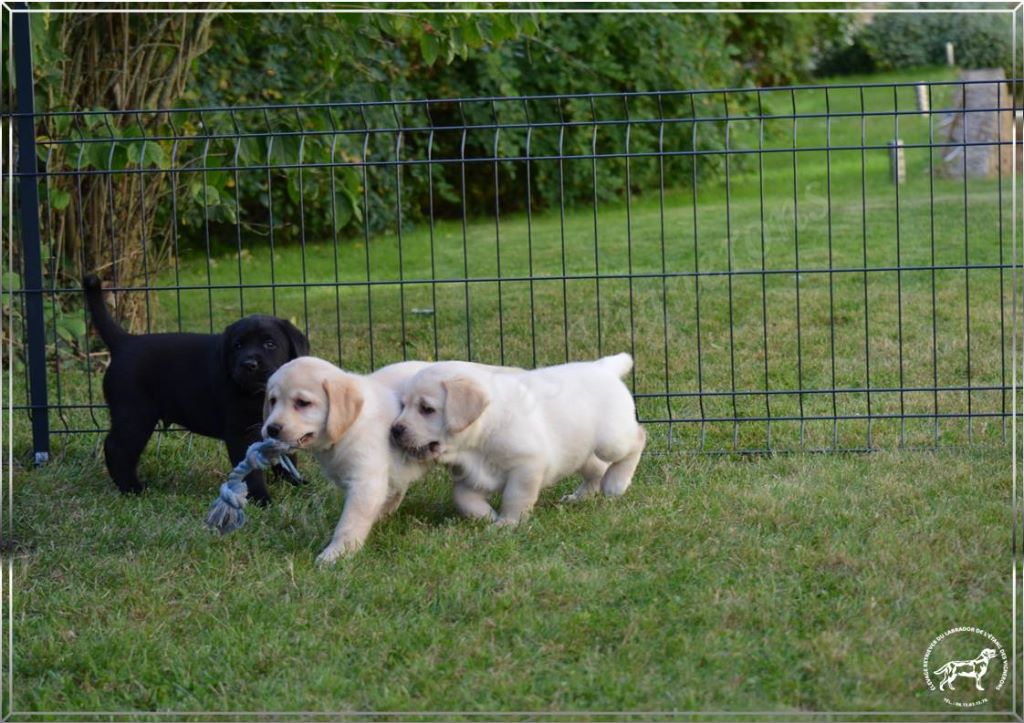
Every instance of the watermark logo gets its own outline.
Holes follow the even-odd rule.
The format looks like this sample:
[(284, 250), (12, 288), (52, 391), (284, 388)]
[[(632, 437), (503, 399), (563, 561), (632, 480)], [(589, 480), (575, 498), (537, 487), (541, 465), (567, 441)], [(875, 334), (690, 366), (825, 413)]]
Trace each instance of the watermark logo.
[(922, 670), (928, 689), (942, 695), (945, 703), (962, 708), (972, 708), (988, 703), (990, 692), (1002, 690), (1008, 675), (1007, 654), (999, 640), (989, 633), (977, 627), (957, 627), (946, 631), (934, 639), (925, 652), (922, 663)]

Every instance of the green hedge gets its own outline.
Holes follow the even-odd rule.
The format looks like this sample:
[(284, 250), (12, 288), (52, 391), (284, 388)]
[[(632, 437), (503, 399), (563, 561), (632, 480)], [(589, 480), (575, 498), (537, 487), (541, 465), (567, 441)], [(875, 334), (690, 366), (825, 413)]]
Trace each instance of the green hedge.
[[(408, 14), (218, 14), (211, 23), (209, 44), (192, 64), (191, 79), (174, 102), (178, 108), (370, 100), (702, 89), (786, 83), (807, 78), (818, 56), (845, 35), (844, 16), (823, 14), (539, 13), (518, 15), (446, 13), (417, 14), (411, 4)], [(187, 172), (174, 177), (179, 186), (174, 220), (166, 203), (159, 205), (144, 233), (152, 239), (173, 223), (182, 247), (235, 242), (236, 224), (266, 234), (273, 213), (276, 243), (329, 238), (358, 238), (392, 228), (399, 209), (406, 223), (463, 213), (463, 195), (471, 214), (493, 208), (496, 193), (494, 164), (468, 164), (464, 180), (459, 164), (382, 169), (291, 170)], [(99, 155), (66, 156), (59, 162), (84, 169), (133, 166), (206, 168), (210, 167), (305, 164), (363, 160), (363, 135), (334, 136), (334, 129), (425, 124), (423, 108), (395, 114), (387, 106), (367, 113), (317, 110), (216, 112), (177, 117), (175, 130), (254, 131), (314, 131), (319, 135), (249, 138), (237, 146), (232, 140), (148, 143), (144, 158), (129, 156), (142, 146), (122, 141), (141, 132), (133, 116), (95, 116), (83, 131), (111, 137), (111, 142), (90, 147)], [(627, 192), (625, 159), (601, 160), (596, 190), (589, 162), (533, 163), (526, 196), (526, 163), (502, 163), (497, 170), (497, 200), (503, 212), (524, 208), (528, 198), (534, 209), (612, 199)], [(61, 97), (76, 42), (105, 42), (103, 16), (34, 15), (38, 97), (50, 100), (50, 108), (117, 108), (117, 97)], [(584, 99), (499, 105), (499, 120), (569, 120), (676, 117), (720, 115), (725, 111), (720, 95), (662, 101), (650, 96), (594, 102)], [(662, 169), (668, 185), (687, 184), (692, 169), (686, 158), (630, 163), (631, 190), (652, 191), (660, 186)], [(530, 155), (587, 154), (594, 141), (588, 126), (565, 132), (538, 131), (531, 136)], [(492, 123), (495, 109), (486, 103), (430, 105), (433, 124)], [(657, 150), (661, 130), (656, 124), (629, 126), (629, 149)], [(126, 35), (109, 39), (111, 43), (146, 43), (160, 17), (137, 16)], [(625, 150), (627, 126), (602, 126), (596, 143), (599, 153)], [(489, 156), (493, 150), (493, 131), (467, 133), (464, 152), (468, 158)], [(460, 133), (435, 134), (432, 151), (435, 158), (456, 157), (463, 152)], [(526, 155), (526, 133), (509, 129), (499, 134), (501, 156)], [(404, 134), (401, 157), (426, 157), (427, 134)], [(666, 130), (665, 147), (690, 149), (690, 128), (678, 124)], [(393, 158), (394, 136), (380, 134), (371, 140), (370, 159)], [(706, 124), (699, 129), (698, 147), (721, 146), (724, 129)], [(755, 94), (730, 97), (731, 114), (756, 107)], [(148, 136), (167, 136), (171, 129), (156, 117), (144, 130)], [(89, 258), (100, 266), (107, 249), (90, 240)], [(701, 169), (702, 179), (719, 172), (713, 160)], [(64, 181), (51, 184), (58, 195), (74, 191)], [(394, 207), (398, 182), (402, 184), (402, 209)], [(60, 128), (46, 128), (43, 133), (61, 135)]]
[[(573, 14), (535, 15), (536, 24), (494, 20), (503, 16), (481, 16), (481, 21), (441, 29), (435, 16), (414, 16), (402, 27), (351, 17), (322, 16), (316, 24), (298, 15), (235, 16), (219, 29), (225, 35), (200, 60), (187, 102), (218, 106), (251, 103), (570, 94), (597, 91), (621, 92), (746, 86), (792, 82), (807, 78), (816, 58), (843, 35), (845, 18), (825, 15)], [(333, 192), (326, 177), (306, 183), (302, 195), (306, 237), (361, 236), (365, 222), (372, 234), (393, 226), (396, 177), (392, 170), (371, 170), (364, 178), (361, 172), (341, 171)], [(459, 164), (436, 165), (430, 178), (427, 166), (404, 167), (401, 176), (404, 221), (420, 221), (431, 209), (436, 217), (461, 215), (464, 195), (471, 214), (495, 204), (495, 167), (488, 163), (470, 163), (463, 174)], [(529, 198), (534, 210), (558, 204), (590, 203), (622, 196), (626, 190), (625, 159), (601, 160), (596, 190), (589, 162), (537, 163), (531, 169)], [(623, 101), (562, 100), (528, 104), (436, 104), (429, 107), (433, 124), (491, 124), (496, 110), (502, 124), (530, 119), (581, 121), (627, 117)], [(268, 183), (254, 174), (243, 174), (240, 192), (220, 193), (219, 198), (239, 197), (240, 211), (251, 218), (265, 216), (271, 198), (276, 219), (298, 216), (297, 173), (280, 173)], [(695, 103), (663, 101), (647, 96), (629, 100), (630, 118), (680, 117), (722, 115), (722, 98), (699, 95)], [(530, 155), (589, 154), (593, 140), (588, 126), (563, 134), (536, 131), (531, 138)], [(502, 163), (497, 170), (497, 200), (503, 212), (526, 207), (526, 163)], [(329, 118), (324, 114), (274, 114), (275, 127), (328, 130)], [(656, 163), (631, 163), (631, 190), (656, 190), (662, 170)], [(464, 152), (460, 133), (438, 133), (433, 137), (433, 158), (455, 158)], [(493, 130), (467, 133), (464, 153), (467, 158), (489, 157), (493, 151)], [(396, 120), (389, 109), (370, 113), (373, 126), (424, 125), (424, 112), (411, 109)], [(657, 149), (659, 141), (657, 124), (630, 127), (630, 149)], [(602, 127), (597, 141), (599, 153), (625, 149), (626, 126)], [(526, 132), (510, 130), (499, 135), (501, 156), (526, 155)], [(687, 182), (692, 172), (687, 158), (667, 158), (664, 171), (672, 186)], [(427, 134), (405, 134), (402, 157), (426, 157)], [(335, 153), (361, 159), (361, 134), (339, 140)], [(691, 148), (689, 127), (677, 126), (664, 143), (673, 149)], [(698, 146), (720, 146), (724, 128), (702, 125)], [(303, 159), (326, 154), (325, 143), (315, 138), (305, 143)], [(731, 113), (752, 108), (757, 100), (752, 94), (731, 99)], [(371, 157), (394, 157), (382, 137), (374, 138)], [(282, 158), (298, 159), (297, 145), (277, 143)], [(334, 120), (360, 128), (364, 119), (349, 114)], [(280, 242), (298, 236), (298, 224), (281, 230)], [(712, 160), (701, 172), (709, 175), (719, 171)], [(214, 217), (232, 224), (234, 215), (214, 213)], [(205, 222), (197, 208), (192, 220)]]
[(956, 64), (966, 69), (1003, 67), (1009, 76), (1012, 69), (1012, 19), (1005, 13), (993, 14), (966, 11), (957, 13), (879, 13), (847, 42), (839, 45), (824, 59), (819, 70), (824, 73), (856, 73), (897, 70), (946, 64), (946, 42), (954, 42)]

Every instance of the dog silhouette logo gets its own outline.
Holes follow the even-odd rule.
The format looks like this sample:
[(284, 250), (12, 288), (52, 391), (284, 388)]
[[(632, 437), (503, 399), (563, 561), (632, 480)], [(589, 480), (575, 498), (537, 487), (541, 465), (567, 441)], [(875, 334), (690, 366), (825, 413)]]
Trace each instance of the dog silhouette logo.
[[(974, 708), (988, 702), (990, 694), (1002, 690), (1008, 675), (1007, 654), (1000, 642), (988, 632), (976, 627), (959, 627), (948, 630), (935, 638), (927, 648), (922, 663), (922, 671), (929, 690), (939, 693), (946, 704), (962, 708)], [(935, 662), (946, 661), (936, 667)]]
[(942, 678), (939, 685), (939, 691), (946, 689), (955, 690), (953, 684), (959, 677), (974, 679), (976, 690), (984, 690), (981, 681), (988, 671), (990, 661), (998, 654), (993, 648), (985, 648), (977, 657), (971, 660), (954, 660), (947, 663), (933, 673)]

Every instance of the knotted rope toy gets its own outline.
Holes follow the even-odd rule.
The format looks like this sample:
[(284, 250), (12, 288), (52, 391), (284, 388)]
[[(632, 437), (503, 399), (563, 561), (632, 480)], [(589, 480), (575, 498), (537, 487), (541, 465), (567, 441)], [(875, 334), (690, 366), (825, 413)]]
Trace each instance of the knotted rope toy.
[(286, 453), (292, 449), (291, 445), (275, 439), (267, 439), (251, 444), (247, 450), (244, 458), (230, 473), (226, 482), (221, 485), (218, 499), (214, 501), (206, 518), (206, 525), (224, 534), (234, 531), (244, 525), (245, 519), (243, 508), (247, 501), (248, 489), (244, 478), (255, 469), (265, 470), (276, 464), (281, 466), (296, 482), (302, 482), (302, 477)]

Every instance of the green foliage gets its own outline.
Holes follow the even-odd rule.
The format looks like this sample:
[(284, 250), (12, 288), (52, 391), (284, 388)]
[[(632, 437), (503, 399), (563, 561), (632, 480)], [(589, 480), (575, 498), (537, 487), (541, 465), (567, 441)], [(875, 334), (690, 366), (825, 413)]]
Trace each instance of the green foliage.
[[(47, 358), (56, 360), (62, 356), (73, 357), (85, 346), (87, 329), (85, 318), (80, 308), (64, 308), (63, 304), (47, 303), (43, 305), (43, 324)], [(0, 338), (6, 348), (10, 348), (13, 353), (9, 358), (5, 355), (3, 363), (4, 369), (22, 370), (27, 363), (27, 346), (21, 333), (26, 327), (24, 300), (15, 295), (22, 289), (22, 277), (18, 272), (6, 271), (0, 274), (0, 289), (4, 290), (0, 298), (0, 312), (9, 323)]]
[[(492, 52), (481, 53), (437, 71), (432, 95), (523, 96), (567, 95), (594, 92), (638, 92), (723, 86), (737, 81), (737, 66), (731, 61), (722, 23), (710, 15), (667, 15), (558, 14), (544, 17), (543, 31), (538, 36), (517, 39)], [(472, 126), (498, 122), (517, 124), (567, 123), (576, 125), (560, 128), (536, 126), (530, 134), (513, 128), (499, 133), (471, 133), (467, 139), (466, 156), (490, 157), (497, 140), (502, 157), (600, 156), (599, 160), (532, 164), (529, 194), (525, 194), (526, 163), (477, 164), (466, 167), (466, 204), (472, 208), (487, 208), (495, 194), (493, 174), (497, 173), (501, 209), (521, 209), (529, 199), (535, 209), (564, 201), (569, 205), (620, 196), (627, 191), (625, 151), (692, 150), (692, 127), (669, 126), (669, 137), (659, 140), (659, 123), (626, 124), (628, 120), (650, 121), (660, 117), (683, 118), (709, 114), (716, 101), (709, 97), (639, 95), (607, 98), (574, 97), (497, 105), (479, 103), (438, 105), (431, 110), (435, 124), (460, 126), (463, 115)], [(461, 204), (462, 167), (448, 164), (439, 170), (443, 213), (455, 214)], [(660, 171), (656, 164), (630, 162), (630, 190), (658, 188)], [(436, 137), (436, 156), (459, 157), (463, 139), (458, 133)], [(665, 171), (669, 178), (691, 178), (689, 157), (666, 158)], [(718, 143), (723, 129), (709, 125), (701, 127), (701, 140)]]
[[(214, 47), (198, 62), (197, 81), (185, 100), (200, 105), (224, 106), (250, 103), (560, 95), (594, 92), (643, 92), (790, 82), (804, 78), (824, 40), (840, 34), (841, 22), (826, 15), (556, 14), (539, 15), (322, 15), (316, 23), (295, 15), (229, 16), (216, 26)], [(270, 125), (261, 117), (253, 122), (259, 131), (310, 131), (301, 149), (278, 141), (290, 163), (354, 161), (404, 158), (467, 159), (471, 162), (404, 167), (399, 177), (391, 168), (378, 166), (347, 173), (341, 197), (327, 188), (338, 183), (323, 173), (274, 172), (269, 179), (242, 172), (235, 193), (246, 217), (282, 219), (298, 218), (300, 195), (306, 224), (274, 228), (278, 239), (328, 236), (338, 231), (350, 236), (380, 231), (394, 222), (397, 183), (402, 182), (402, 214), (406, 221), (433, 215), (453, 217), (498, 203), (503, 210), (591, 202), (623, 195), (627, 191), (625, 150), (692, 150), (692, 128), (674, 124), (667, 132), (658, 123), (626, 124), (627, 120), (723, 115), (721, 97), (634, 96), (628, 99), (569, 98), (549, 101), (436, 103), (426, 108), (372, 108), (361, 111), (272, 111)], [(629, 190), (657, 188), (663, 175), (676, 186), (692, 177), (691, 158), (677, 155), (658, 164), (631, 163)], [(528, 180), (526, 162), (472, 162), (493, 157), (496, 147), (501, 158), (577, 156), (583, 161), (534, 164)], [(702, 123), (696, 147), (721, 146), (724, 127)], [(399, 152), (394, 128), (469, 127), (468, 132), (403, 133)], [(527, 122), (577, 123), (567, 131), (523, 130)], [(754, 95), (736, 99), (732, 111), (753, 107)], [(384, 130), (369, 137), (369, 155), (363, 158), (366, 127)], [(490, 128), (495, 122), (520, 126), (495, 133)], [(619, 182), (593, 184), (594, 172)], [(597, 150), (599, 169), (587, 159)], [(288, 39), (280, 43), (264, 43), (266, 37)], [(335, 129), (351, 131), (346, 135), (329, 135)]]
[(956, 47), (957, 65), (966, 68), (985, 68), (1000, 67), (1005, 68), (1009, 76), (1013, 64), (1012, 51), (1012, 21), (1008, 15), (966, 13), (956, 22), (947, 24), (947, 34)]
[[(182, 105), (231, 106), (282, 103), (292, 104), (422, 97), (439, 67), (494, 49), (502, 43), (537, 32), (536, 18), (529, 14), (508, 15), (451, 13), (413, 14), (420, 5), (408, 5), (409, 14), (324, 14), (312, 18), (297, 14), (223, 15), (214, 27), (214, 47), (196, 63), (195, 81), (182, 99)], [(189, 181), (191, 189), (204, 188), (204, 194), (193, 193), (195, 203), (178, 210), (185, 226), (196, 228), (208, 221), (234, 224), (238, 218), (251, 229), (269, 235), (272, 214), (275, 242), (342, 235), (351, 237), (383, 230), (394, 215), (395, 173), (388, 168), (360, 168), (361, 160), (394, 158), (396, 135), (388, 131), (368, 135), (359, 131), (368, 128), (394, 129), (401, 120), (391, 108), (357, 110), (313, 108), (210, 114), (203, 121), (218, 134), (262, 134), (239, 141), (221, 140), (204, 151), (200, 166), (239, 167), (243, 170), (208, 173)], [(403, 169), (406, 213), (417, 216), (428, 190), (427, 168)], [(247, 166), (273, 166), (270, 172), (248, 172)], [(204, 208), (212, 198), (216, 207), (210, 218)], [(214, 235), (230, 236), (230, 229), (215, 229)], [(268, 36), (282, 42), (267, 43)]]
[[(152, 168), (167, 169), (171, 163), (168, 155), (169, 141), (149, 140), (147, 134), (138, 125), (123, 125), (123, 116), (98, 108), (86, 115), (80, 116), (79, 128), (72, 130), (71, 115), (57, 115), (48, 117), (45, 122), (46, 134), (37, 136), (37, 154), (51, 171), (67, 168), (79, 170), (109, 170), (122, 171), (128, 169)], [(62, 189), (51, 189), (49, 200), (54, 210), (63, 210), (70, 200), (70, 192)], [(53, 162), (54, 142), (69, 141), (62, 152), (62, 160)]]
[[(743, 66), (748, 80), (759, 86), (785, 85), (807, 79), (833, 47), (840, 44), (847, 33), (851, 16), (843, 14), (811, 13), (758, 13), (724, 14), (721, 19), (727, 29), (727, 41), (733, 57)], [(778, 6), (790, 11), (813, 7), (819, 10), (823, 9), (820, 4), (806, 3), (786, 3)], [(775, 4), (741, 3), (742, 9), (771, 9)]]
[[(289, 104), (287, 108), (196, 113), (143, 129), (128, 116), (93, 115), (85, 128), (46, 130), (55, 136), (84, 135), (103, 141), (68, 146), (63, 162), (70, 168), (120, 170), (133, 167), (180, 168), (173, 219), (170, 204), (159, 204), (154, 218), (159, 229), (178, 224), (178, 242), (186, 247), (220, 239), (233, 243), (241, 228), (285, 243), (314, 238), (359, 237), (392, 228), (399, 210), (407, 222), (433, 215), (454, 217), (498, 204), (505, 210), (607, 200), (630, 192), (688, 183), (693, 171), (691, 156), (668, 156), (662, 165), (623, 160), (623, 151), (694, 150), (693, 127), (626, 121), (717, 116), (726, 114), (722, 96), (632, 96), (627, 100), (578, 98), (520, 103), (475, 103), (365, 108), (293, 108), (299, 104), (347, 101), (683, 90), (795, 82), (805, 77), (822, 50), (843, 34), (842, 21), (824, 14), (515, 14), (421, 13), (426, 3), (410, 3), (398, 14), (217, 14), (209, 28), (210, 44), (191, 61), (190, 80), (174, 102), (177, 107), (227, 107)], [(66, 19), (38, 14), (45, 25), (37, 37), (40, 88), (52, 107), (70, 49), (59, 46)], [(696, 148), (721, 146), (725, 129), (721, 124), (702, 123), (696, 136)], [(495, 155), (505, 158), (576, 156), (582, 160), (563, 163), (477, 162)], [(396, 167), (385, 165), (400, 158), (427, 158), (467, 159), (471, 162)], [(396, 132), (400, 127), (470, 127), (466, 133)], [(526, 134), (526, 122), (571, 122), (566, 131), (536, 129)], [(754, 94), (730, 98), (730, 114), (754, 107)], [(141, 140), (142, 136), (187, 135), (192, 139), (180, 142)], [(499, 132), (472, 129), (496, 122), (521, 126)], [(57, 211), (67, 189), (58, 188), (53, 197)], [(709, 164), (702, 175), (721, 170)]]
[(183, 97), (184, 103), (229, 106), (269, 102), (302, 103), (348, 100), (379, 100), (416, 95), (418, 77), (428, 77), (434, 68), (495, 47), (513, 38), (537, 33), (537, 18), (529, 14), (514, 15), (450, 13), (415, 14), (425, 3), (404, 4), (410, 14), (274, 14), (257, 15), (223, 14), (214, 25), (214, 46), (196, 62), (194, 81)]
[(1006, 14), (990, 14), (965, 11), (961, 13), (938, 13), (878, 14), (854, 36), (850, 42), (836, 47), (823, 67), (830, 72), (858, 72), (887, 71), (946, 64), (946, 42), (954, 43), (957, 66), (964, 68), (1004, 68), (1009, 76), (1012, 66), (1012, 24)]
[[(441, 89), (501, 95), (538, 95), (611, 91), (636, 93), (733, 87), (793, 82), (804, 77), (820, 40), (839, 31), (840, 24), (824, 15), (578, 14), (545, 16), (542, 32), (446, 68)], [(596, 139), (598, 153), (658, 151), (683, 152), (724, 145), (723, 123), (700, 123), (695, 145), (692, 125), (650, 123), (626, 124), (627, 119), (645, 120), (720, 117), (756, 108), (756, 94), (735, 94), (726, 102), (722, 95), (691, 95), (642, 95), (610, 100), (570, 99), (550, 105), (543, 120), (583, 123), (590, 121), (619, 121), (619, 125), (603, 126), (592, 135), (590, 128), (556, 137), (535, 136), (533, 155), (587, 155)], [(668, 185), (687, 185), (692, 175), (692, 157), (678, 155), (665, 157), (662, 164), (633, 161), (628, 166), (624, 158), (600, 159), (600, 177), (620, 182), (599, 184), (598, 199), (624, 195), (628, 191), (654, 191), (666, 177)], [(565, 198), (566, 202), (591, 202), (593, 168), (582, 162), (559, 168), (560, 175), (541, 168), (532, 181), (540, 205)], [(502, 208), (519, 208), (525, 203), (512, 166), (505, 166), (501, 185), (507, 189)], [(526, 153), (523, 138), (503, 136), (507, 154)], [(701, 175), (720, 172), (719, 159), (702, 163)], [(487, 191), (486, 181), (468, 185)]]
[[(36, 87), (36, 110), (42, 110), (51, 107), (48, 103), (50, 92), (60, 86), (63, 73), (62, 64), (66, 59), (60, 40), (60, 23), (57, 17), (41, 12), (29, 14), (29, 24), (32, 41), (32, 56)], [(5, 65), (2, 75), (2, 92), (0, 92), (0, 108), (4, 112), (14, 112), (16, 108), (16, 99), (13, 92), (17, 85), (12, 43), (13, 31), (13, 22), (6, 20), (14, 16), (7, 14), (4, 23), (4, 32), (0, 34), (0, 51), (9, 61)]]

